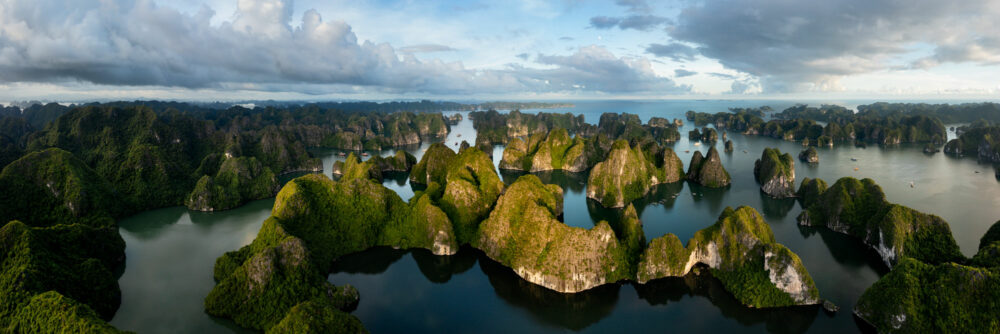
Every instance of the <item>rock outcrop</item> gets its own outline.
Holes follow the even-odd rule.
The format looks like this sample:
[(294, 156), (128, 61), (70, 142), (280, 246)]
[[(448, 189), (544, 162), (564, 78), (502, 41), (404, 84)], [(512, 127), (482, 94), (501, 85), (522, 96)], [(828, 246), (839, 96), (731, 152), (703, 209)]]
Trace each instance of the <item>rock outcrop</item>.
[(333, 181), (323, 175), (311, 174), (290, 181), (278, 194), (272, 213), (252, 243), (236, 251), (226, 253), (216, 261), (215, 278), (218, 283), (206, 299), (206, 311), (212, 315), (229, 317), (242, 326), (260, 330), (268, 330), (294, 314), (288, 313), (295, 307), (312, 300), (343, 309), (357, 302), (357, 292), (348, 287), (335, 287), (325, 280), (330, 267), (339, 256), (378, 246), (390, 246), (400, 248), (426, 248), (439, 255), (455, 254), (458, 248), (456, 229), (448, 215), (437, 203), (443, 202), (447, 192), (434, 181), (423, 191), (416, 192), (409, 203), (403, 202), (397, 194), (366, 176), (372, 162), (346, 163), (344, 177), (339, 181)]
[[(888, 202), (881, 188), (870, 179), (857, 180), (846, 176), (820, 193), (798, 217), (799, 224), (805, 226), (824, 226), (832, 230), (858, 238), (878, 253), (886, 264), (891, 266), (905, 257), (911, 257), (921, 261), (934, 264), (957, 260), (963, 258), (946, 222), (938, 216), (926, 214), (904, 206)], [(810, 186), (815, 192), (822, 188)]]
[(728, 186), (731, 182), (730, 176), (721, 163), (721, 159), (714, 146), (709, 149), (707, 156), (703, 156), (700, 151), (696, 151), (691, 160), (687, 174), (687, 179), (691, 181), (707, 187), (719, 188)]
[(808, 147), (808, 148), (800, 152), (799, 157), (798, 155), (799, 160), (811, 164), (815, 164), (819, 163), (819, 158), (817, 150), (813, 147)]
[(536, 134), (529, 137), (527, 141), (517, 138), (511, 139), (504, 151), (503, 157), (499, 165), (500, 169), (534, 172), (553, 170), (563, 170), (571, 172), (582, 172), (590, 168), (597, 154), (587, 150), (588, 146), (585, 139), (579, 137), (571, 138), (567, 130), (560, 128), (555, 128), (546, 135)]
[(724, 144), (724, 151), (727, 153), (732, 153), (734, 150), (734, 146), (731, 140), (726, 140)]
[(643, 197), (653, 185), (678, 181), (684, 178), (682, 162), (670, 148), (660, 148), (657, 144), (650, 142), (645, 149), (638, 147), (630, 147), (625, 140), (618, 140), (613, 145), (605, 160), (595, 165), (588, 178), (587, 197), (596, 200), (606, 207), (624, 207), (633, 200)]
[(756, 160), (754, 167), (754, 175), (757, 182), (761, 184), (760, 190), (773, 197), (780, 198), (795, 197), (794, 185), (795, 177), (794, 161), (790, 154), (783, 154), (777, 149), (769, 148), (765, 148), (760, 159)]
[(819, 295), (810, 275), (796, 255), (782, 245), (775, 242), (771, 228), (754, 208), (744, 206), (737, 209), (726, 208), (715, 224), (697, 232), (685, 248), (675, 234), (669, 234), (652, 240), (642, 256), (638, 266), (637, 280), (641, 284), (657, 278), (684, 276), (697, 264), (707, 265), (728, 290), (743, 304), (753, 307), (778, 307), (794, 305), (810, 305), (820, 303)]
[(555, 185), (545, 185), (536, 176), (528, 174), (521, 177), (511, 185), (499, 199), (496, 208), (482, 224), (476, 240), (473, 245), (482, 250), (491, 258), (513, 269), (516, 274), (528, 281), (559, 292), (574, 293), (612, 282), (633, 278), (635, 274), (633, 265), (643, 242), (642, 229), (634, 208), (626, 210), (623, 236), (619, 239), (608, 223), (602, 221), (590, 230), (565, 225), (556, 218), (562, 213), (562, 189)]
[(185, 205), (191, 210), (200, 211), (214, 211), (231, 209), (252, 200), (266, 198), (272, 196), (277, 192), (279, 184), (276, 175), (254, 157), (232, 157), (214, 155), (208, 158), (223, 159), (214, 175), (203, 175), (185, 201)]
[[(409, 173), (417, 162), (415, 157), (411, 154), (402, 150), (398, 150), (394, 155), (386, 157), (376, 156), (364, 162), (369, 164), (366, 170), (366, 174), (373, 178), (381, 181), (387, 173)], [(360, 159), (352, 151), (344, 161), (335, 161), (332, 168), (332, 175), (343, 177), (348, 169), (347, 164), (356, 164), (361, 163)]]

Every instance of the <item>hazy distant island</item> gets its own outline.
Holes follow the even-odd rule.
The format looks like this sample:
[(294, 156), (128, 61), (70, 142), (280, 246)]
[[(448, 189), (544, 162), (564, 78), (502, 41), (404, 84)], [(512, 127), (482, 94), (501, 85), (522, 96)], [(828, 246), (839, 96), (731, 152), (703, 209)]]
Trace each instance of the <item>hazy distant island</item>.
[[(683, 121), (610, 112), (602, 114), (595, 125), (572, 113), (526, 113), (517, 109), (566, 108), (570, 104), (492, 103), (462, 106), (427, 101), (395, 104), (322, 104), (215, 108), (171, 102), (139, 101), (72, 106), (37, 105), (26, 108), (9, 107), (0, 112), (0, 222), (0, 256), (4, 263), (1, 279), (0, 329), (15, 332), (116, 332), (108, 323), (119, 307), (121, 294), (116, 275), (125, 262), (125, 243), (118, 231), (117, 220), (144, 210), (180, 204), (197, 211), (229, 210), (255, 199), (277, 196), (270, 214), (251, 243), (218, 257), (214, 267), (215, 286), (203, 301), (206, 313), (231, 319), (241, 327), (274, 333), (312, 331), (365, 332), (365, 326), (351, 312), (366, 293), (349, 285), (335, 286), (326, 279), (337, 259), (378, 246), (425, 250), (445, 258), (469, 246), (532, 285), (569, 295), (627, 281), (640, 287), (660, 279), (705, 274), (741, 305), (752, 308), (815, 308), (824, 302), (804, 260), (777, 240), (764, 214), (749, 206), (718, 208), (718, 216), (684, 243), (673, 232), (647, 240), (637, 206), (661, 184), (679, 184), (726, 193), (736, 181), (730, 171), (752, 170), (763, 194), (797, 203), (804, 209), (797, 219), (802, 229), (824, 228), (851, 238), (891, 269), (850, 306), (854, 314), (881, 332), (996, 332), (1000, 290), (1000, 222), (989, 229), (972, 259), (962, 255), (945, 219), (891, 202), (875, 181), (844, 176), (829, 186), (824, 180), (805, 178), (796, 191), (793, 157), (769, 147), (752, 166), (731, 164), (733, 134), (799, 142), (807, 147), (802, 161), (815, 161), (816, 147), (829, 150), (839, 142), (863, 142), (887, 146), (908, 143), (944, 145), (948, 134), (940, 117), (971, 124), (945, 146), (945, 153), (998, 162), (996, 142), (1000, 113), (996, 104), (945, 106), (878, 104), (859, 107), (858, 114), (838, 106), (795, 106), (776, 113), (768, 107), (735, 109), (718, 113), (688, 112), (690, 144), (708, 146), (706, 155), (696, 150), (686, 168), (673, 147), (680, 140)], [(564, 189), (533, 174), (555, 170), (584, 175), (587, 201), (620, 214), (586, 229), (564, 224)], [(444, 115), (441, 110), (466, 110), (478, 135), (455, 150), (440, 141), (463, 119)], [(407, 202), (381, 182), (391, 173), (401, 173), (416, 186)], [(346, 151), (343, 161), (325, 167), (308, 149), (321, 147)], [(418, 144), (429, 144), (420, 158), (401, 150), (392, 155), (363, 158), (366, 153)], [(497, 169), (527, 173), (505, 184)], [(501, 160), (492, 161), (493, 145), (504, 145)], [(293, 172), (305, 173), (282, 185), (278, 177)], [(719, 135), (725, 143), (725, 156), (715, 148)]]

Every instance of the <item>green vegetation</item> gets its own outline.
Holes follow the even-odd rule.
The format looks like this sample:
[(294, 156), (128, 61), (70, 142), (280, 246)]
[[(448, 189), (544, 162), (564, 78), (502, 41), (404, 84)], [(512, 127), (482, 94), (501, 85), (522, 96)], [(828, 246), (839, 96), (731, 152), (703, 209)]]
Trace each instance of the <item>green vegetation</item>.
[(722, 165), (720, 156), (714, 146), (709, 149), (707, 156), (703, 157), (700, 151), (696, 151), (691, 160), (687, 174), (687, 179), (707, 187), (718, 188), (729, 186), (731, 182), (731, 177)]
[(447, 171), (450, 163), (456, 155), (455, 152), (442, 143), (435, 143), (428, 147), (421, 160), (412, 168), (410, 175), (410, 181), (415, 183), (428, 185), (433, 182), (440, 184), (446, 184)]
[(811, 146), (801, 151), (798, 157), (801, 161), (811, 164), (815, 164), (819, 162), (819, 157), (816, 148)]
[(475, 241), (479, 223), (487, 218), (498, 198), (504, 189), (504, 185), (496, 171), (492, 162), (486, 154), (474, 148), (469, 148), (456, 155), (453, 161), (448, 162), (446, 179), (442, 183), (444, 187), (443, 194), (439, 201), (439, 206), (448, 216), (454, 227), (459, 245)]
[(552, 129), (545, 137), (541, 134), (536, 134), (529, 137), (527, 142), (519, 138), (515, 138), (510, 141), (504, 151), (503, 158), (500, 162), (499, 168), (504, 169), (535, 172), (553, 170), (565, 170), (571, 172), (582, 172), (592, 167), (591, 162), (602, 153), (587, 149), (594, 145), (588, 145), (587, 141), (579, 136), (571, 138), (567, 130), (560, 128)]
[[(334, 287), (324, 280), (337, 257), (377, 246), (429, 249), (436, 254), (452, 254), (458, 250), (460, 226), (454, 224), (442, 207), (455, 209), (459, 218), (476, 217), (467, 213), (479, 209), (465, 191), (470, 182), (461, 178), (488, 180), (485, 174), (470, 174), (482, 170), (484, 158), (500, 188), (491, 190), (498, 196), (502, 185), (484, 154), (475, 149), (469, 149), (455, 157), (456, 168), (447, 174), (448, 186), (457, 190), (443, 189), (434, 181), (423, 191), (417, 192), (408, 204), (397, 195), (366, 175), (372, 164), (352, 157), (345, 166), (345, 174), (340, 181), (333, 181), (322, 175), (308, 175), (290, 181), (278, 194), (271, 216), (264, 224), (253, 243), (219, 258), (216, 263), (215, 278), (218, 283), (206, 299), (206, 311), (211, 314), (231, 318), (242, 326), (260, 330), (269, 330), (283, 323), (277, 330), (293, 330), (305, 326), (331, 327), (326, 326), (352, 326), (353, 317), (343, 317), (332, 311), (324, 311), (322, 320), (289, 313), (298, 305), (312, 313), (321, 306), (302, 304), (312, 302), (344, 309), (357, 300), (357, 293), (351, 287)], [(494, 201), (481, 192), (488, 213)]]
[(1000, 311), (1000, 275), (996, 268), (980, 268), (951, 263), (932, 265), (910, 258), (903, 258), (893, 269), (865, 291), (858, 301), (854, 311), (858, 316), (874, 326), (879, 332), (894, 333), (931, 332), (993, 333), (1000, 331), (1000, 321), (996, 316)]
[(0, 194), (0, 221), (22, 220), (33, 226), (50, 226), (60, 224), (82, 223), (91, 226), (114, 226), (113, 218), (129, 212), (129, 208), (122, 204), (122, 199), (110, 184), (84, 163), (68, 152), (55, 148), (45, 150), (28, 154), (5, 167), (0, 173), (0, 188), (4, 189)]
[(807, 209), (819, 200), (821, 194), (825, 192), (828, 187), (827, 183), (821, 179), (816, 179), (804, 178), (802, 181), (796, 195), (802, 207)]
[(627, 141), (617, 140), (612, 147), (605, 160), (596, 164), (590, 173), (587, 185), (587, 197), (597, 200), (605, 207), (624, 207), (629, 203), (644, 196), (656, 184), (675, 182), (684, 178), (683, 166), (680, 160), (670, 148), (661, 148), (655, 142), (649, 141), (640, 146), (630, 147)]
[(54, 290), (33, 296), (25, 306), (17, 310), (5, 327), (0, 327), (2, 331), (12, 333), (123, 333), (99, 318), (97, 314), (90, 308), (62, 295)]
[(939, 217), (922, 213), (904, 206), (888, 202), (881, 188), (870, 179), (857, 180), (846, 176), (824, 191), (818, 185), (809, 185), (808, 190), (802, 190), (807, 186), (805, 181), (799, 192), (820, 193), (814, 200), (807, 200), (802, 203), (808, 205), (798, 218), (800, 225), (811, 226), (825, 226), (835, 231), (856, 237), (877, 251), (885, 262), (891, 266), (904, 257), (911, 257), (921, 261), (933, 264), (959, 260), (963, 258), (946, 222)]
[(686, 275), (695, 264), (701, 263), (710, 267), (713, 275), (718, 278), (726, 289), (744, 305), (760, 308), (815, 304), (819, 303), (819, 294), (811, 277), (797, 256), (781, 244), (776, 243), (771, 228), (754, 208), (744, 206), (737, 209), (726, 208), (714, 225), (696, 232), (685, 249), (675, 234), (670, 234), (654, 239), (643, 254), (639, 264), (638, 279), (640, 283), (659, 278)]
[(1000, 162), (1000, 127), (991, 126), (973, 128), (965, 131), (957, 138), (950, 141), (944, 146), (944, 153), (957, 156), (974, 156), (981, 161), (990, 162)]
[[(120, 292), (116, 278), (111, 272), (123, 263), (125, 245), (114, 226), (106, 227), (93, 227), (80, 224), (61, 224), (44, 227), (36, 227), (17, 221), (11, 221), (0, 228), (0, 295), (5, 296), (0, 302), (0, 329), (7, 328), (17, 332), (54, 331), (92, 328), (96, 330), (108, 327), (104, 321), (110, 319), (119, 306)], [(46, 306), (59, 306), (52, 309)]]
[(787, 153), (783, 154), (776, 148), (765, 148), (760, 159), (755, 161), (754, 170), (754, 176), (757, 182), (761, 184), (760, 190), (773, 197), (782, 198), (795, 196), (794, 186), (795, 176), (794, 161), (791, 155)]
[(641, 226), (635, 211), (631, 206), (626, 210), (622, 235), (618, 237), (606, 221), (589, 230), (567, 226), (555, 218), (562, 212), (562, 189), (555, 185), (545, 185), (536, 176), (528, 174), (521, 177), (510, 186), (498, 200), (496, 208), (481, 225), (474, 246), (482, 250), (491, 258), (515, 270), (518, 275), (531, 282), (561, 292), (578, 292), (604, 284), (635, 278), (635, 264), (644, 241)]
[(512, 110), (504, 115), (492, 109), (488, 111), (476, 111), (469, 114), (473, 121), (473, 126), (477, 132), (476, 143), (501, 144), (506, 143), (515, 138), (523, 138), (538, 134), (544, 135), (551, 130), (558, 128), (566, 129), (569, 133), (578, 134), (589, 126), (584, 120), (583, 115), (576, 116), (570, 113), (558, 114), (541, 112), (535, 115), (522, 113), (518, 110)]
[(287, 333), (291, 334), (308, 333), (369, 333), (357, 318), (335, 308), (312, 301), (307, 301), (291, 308), (285, 318), (266, 332), (268, 334), (278, 334)]
[[(226, 210), (237, 206), (248, 201), (272, 196), (277, 191), (278, 185), (277, 177), (268, 167), (264, 167), (255, 157), (242, 157), (230, 158), (226, 157), (214, 177), (206, 175), (199, 180), (185, 203), (190, 210), (205, 211)], [(218, 159), (218, 155), (211, 155), (205, 159)]]
[[(843, 107), (826, 105), (816, 108), (798, 104), (774, 115), (774, 119), (765, 122), (759, 113), (742, 110), (712, 114), (692, 112), (688, 112), (688, 119), (695, 121), (696, 125), (714, 123), (717, 129), (725, 129), (749, 135), (761, 135), (784, 140), (804, 142), (816, 146), (832, 146), (834, 142), (855, 141), (891, 145), (903, 143), (929, 143), (942, 144), (947, 137), (943, 123), (936, 118), (918, 114), (894, 113), (890, 114), (864, 113), (855, 114)], [(816, 120), (826, 122), (826, 126), (818, 124)]]

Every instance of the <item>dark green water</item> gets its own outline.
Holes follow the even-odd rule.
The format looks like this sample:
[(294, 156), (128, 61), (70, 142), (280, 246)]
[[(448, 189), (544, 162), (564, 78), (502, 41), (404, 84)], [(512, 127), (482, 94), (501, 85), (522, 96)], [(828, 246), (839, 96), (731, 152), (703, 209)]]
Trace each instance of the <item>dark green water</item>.
[[(335, 284), (354, 284), (362, 295), (357, 310), (353, 312), (374, 333), (411, 332), (606, 332), (667, 330), (781, 332), (854, 332), (859, 328), (849, 310), (863, 291), (887, 271), (877, 256), (855, 240), (827, 230), (799, 227), (794, 220), (802, 208), (793, 200), (774, 200), (761, 193), (752, 175), (753, 163), (764, 147), (777, 147), (796, 156), (802, 147), (798, 144), (766, 138), (729, 134), (737, 151), (722, 155), (723, 163), (734, 179), (732, 187), (720, 191), (681, 182), (658, 186), (647, 198), (636, 202), (648, 240), (672, 232), (684, 240), (713, 222), (726, 206), (750, 205), (763, 213), (779, 241), (798, 254), (814, 279), (822, 296), (843, 308), (833, 317), (814, 307), (762, 310), (743, 308), (710, 277), (693, 277), (661, 280), (642, 285), (630, 283), (614, 284), (572, 295), (557, 293), (529, 284), (475, 250), (464, 247), (455, 257), (437, 257), (424, 250), (404, 251), (380, 248), (342, 258), (328, 279)], [(269, 213), (273, 200), (260, 200), (234, 210), (207, 214), (172, 208), (150, 211), (122, 221), (121, 233), (127, 244), (127, 267), (120, 281), (124, 300), (112, 323), (120, 328), (142, 332), (231, 332), (235, 328), (230, 322), (205, 316), (201, 302), (213, 285), (211, 269), (217, 256), (250, 242)], [(882, 148), (871, 146), (866, 150), (845, 145), (819, 150), (821, 162), (817, 167), (796, 162), (796, 179), (821, 177), (832, 184), (839, 176), (870, 177), (883, 187), (889, 200), (946, 218), (965, 255), (973, 254), (984, 231), (1000, 217), (1000, 184), (994, 179), (991, 166), (978, 164), (974, 159), (954, 159), (941, 154), (925, 155), (919, 147)], [(778, 102), (670, 101), (653, 103), (627, 102), (581, 103), (571, 112), (584, 113), (588, 122), (596, 122), (603, 111), (638, 113), (645, 122), (651, 115), (679, 119), (687, 109), (710, 112), (724, 111), (726, 107), (769, 104), (780, 111)], [(586, 175), (557, 172), (538, 175), (545, 181), (565, 188), (564, 221), (569, 225), (590, 228), (599, 220), (615, 221), (621, 212), (602, 208), (585, 198)], [(686, 140), (686, 132), (694, 127), (687, 125), (681, 129), (683, 139), (672, 147), (686, 164), (695, 150), (707, 151), (706, 145), (696, 146)], [(476, 138), (467, 119), (446, 138), (447, 145), (457, 149), (456, 142)], [(408, 200), (413, 192), (405, 177), (386, 179), (384, 184)], [(334, 150), (316, 150), (327, 168), (338, 158)], [(406, 149), (420, 158), (426, 145)], [(506, 182), (513, 182), (518, 174), (501, 173)], [(494, 150), (495, 163), (501, 158), (502, 146)]]

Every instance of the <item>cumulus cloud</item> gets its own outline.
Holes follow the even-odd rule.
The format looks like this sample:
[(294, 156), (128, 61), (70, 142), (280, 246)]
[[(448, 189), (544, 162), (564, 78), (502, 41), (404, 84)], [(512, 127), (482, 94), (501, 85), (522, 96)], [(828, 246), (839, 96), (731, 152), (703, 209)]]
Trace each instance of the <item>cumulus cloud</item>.
[(880, 0), (810, 1), (762, 0), (748, 2), (740, 0), (707, 0), (682, 10), (675, 25), (669, 32), (672, 38), (700, 45), (699, 50), (702, 55), (716, 59), (725, 66), (759, 77), (766, 91), (840, 90), (839, 79), (844, 76), (888, 69), (899, 65), (900, 59), (919, 45), (933, 45), (931, 54), (905, 65), (912, 67), (928, 67), (947, 62), (970, 62), (982, 64), (1000, 63), (1000, 30), (995, 29), (996, 18), (1000, 16), (1000, 1), (964, 1), (954, 2), (931, 0), (897, 1)]
[[(455, 94), (477, 93), (552, 92), (571, 90), (628, 92), (645, 91), (678, 91), (678, 87), (667, 79), (657, 77), (644, 58), (618, 58), (605, 50), (583, 49), (570, 56), (547, 55), (548, 69), (514, 68), (487, 70), (466, 68), (461, 62), (417, 59), (412, 53), (450, 50), (448, 46), (428, 44), (415, 45), (397, 49), (389, 44), (358, 40), (350, 25), (340, 20), (325, 21), (316, 10), (305, 11), (298, 26), (292, 26), (294, 9), (290, 0), (238, 0), (236, 12), (229, 21), (211, 24), (216, 13), (206, 5), (193, 15), (146, 0), (80, 0), (74, 1), (0, 0), (0, 83), (32, 82), (51, 83), (89, 83), (119, 86), (150, 86), (295, 92), (317, 94), (341, 91), (409, 92)], [(610, 78), (619, 75), (629, 79)]]
[(691, 71), (683, 69), (675, 69), (675, 76), (679, 78), (681, 77), (685, 77), (692, 76), (698, 74), (698, 72)]
[(675, 61), (693, 61), (698, 52), (695, 48), (680, 43), (660, 44), (653, 43), (646, 48), (646, 52), (654, 55), (658, 57), (669, 58)]

